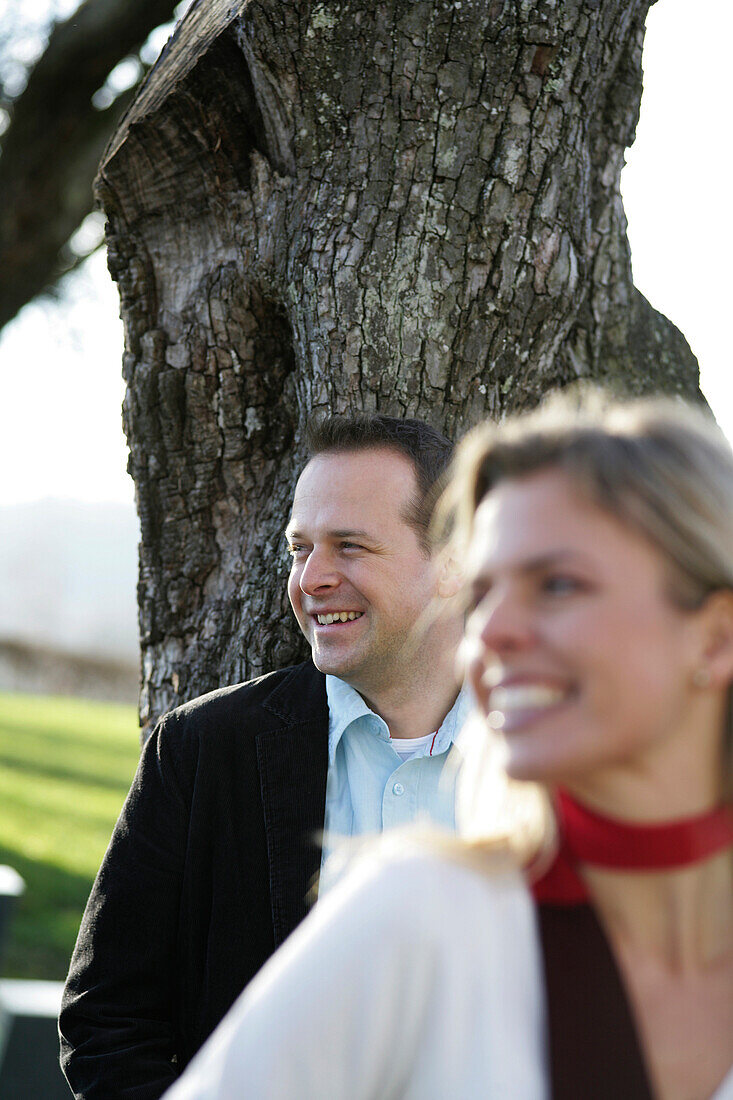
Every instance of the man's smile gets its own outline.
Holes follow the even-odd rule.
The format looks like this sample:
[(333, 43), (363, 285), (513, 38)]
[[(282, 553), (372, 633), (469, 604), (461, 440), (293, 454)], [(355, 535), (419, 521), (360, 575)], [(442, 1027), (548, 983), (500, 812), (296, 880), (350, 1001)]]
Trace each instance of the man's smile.
[(363, 612), (357, 611), (335, 611), (326, 613), (318, 613), (313, 615), (319, 625), (331, 625), (337, 622), (343, 623), (357, 619), (363, 616)]

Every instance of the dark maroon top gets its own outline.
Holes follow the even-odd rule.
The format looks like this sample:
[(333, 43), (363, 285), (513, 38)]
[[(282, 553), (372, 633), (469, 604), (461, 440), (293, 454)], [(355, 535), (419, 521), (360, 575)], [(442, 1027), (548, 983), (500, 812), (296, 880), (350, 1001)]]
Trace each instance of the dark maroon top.
[(540, 933), (544, 959), (548, 1022), (552, 1100), (653, 1100), (654, 1094), (648, 1077), (631, 1011), (620, 973), (609, 944), (591, 905), (583, 902), (572, 903), (540, 901), (538, 908)]

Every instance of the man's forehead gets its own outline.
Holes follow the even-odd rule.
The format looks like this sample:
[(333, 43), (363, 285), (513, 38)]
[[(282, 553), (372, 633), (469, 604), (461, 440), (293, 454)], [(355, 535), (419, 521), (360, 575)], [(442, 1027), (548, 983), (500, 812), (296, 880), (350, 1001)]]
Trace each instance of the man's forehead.
[(416, 490), (417, 481), (414, 466), (408, 457), (391, 449), (383, 448), (371, 448), (356, 451), (330, 452), (317, 455), (310, 459), (299, 476), (294, 493), (294, 501), (307, 496), (339, 496), (345, 500), (369, 497), (382, 486), (388, 486), (393, 493), (401, 496), (411, 494)]
[(297, 482), (291, 508), (289, 528), (300, 523), (316, 521), (326, 523), (331, 527), (352, 531), (370, 521), (392, 517), (402, 519), (406, 506), (414, 496), (416, 485), (414, 470), (410, 460), (395, 452), (383, 450), (328, 453), (316, 456), (308, 462)]
[(375, 491), (368, 490), (345, 492), (334, 486), (333, 491), (305, 486), (301, 491), (297, 489), (291, 507), (287, 530), (314, 524), (327, 527), (335, 532), (354, 534), (359, 528), (367, 529), (377, 517), (400, 513), (401, 499), (379, 499)]

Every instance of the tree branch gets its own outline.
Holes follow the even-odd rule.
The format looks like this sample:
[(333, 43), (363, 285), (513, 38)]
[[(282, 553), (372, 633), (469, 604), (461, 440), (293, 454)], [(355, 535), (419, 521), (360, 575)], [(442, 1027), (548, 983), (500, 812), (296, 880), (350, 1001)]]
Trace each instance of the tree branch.
[(92, 181), (108, 139), (132, 97), (126, 94), (102, 112), (92, 106), (92, 96), (118, 62), (139, 47), (153, 29), (171, 18), (176, 0), (86, 0), (72, 17), (55, 28), (44, 53), (32, 70), (26, 87), (13, 106), (10, 126), (3, 137), (0, 161), (0, 262), (4, 277), (0, 289), (0, 328), (26, 303), (51, 284), (65, 271), (61, 250), (93, 204)]

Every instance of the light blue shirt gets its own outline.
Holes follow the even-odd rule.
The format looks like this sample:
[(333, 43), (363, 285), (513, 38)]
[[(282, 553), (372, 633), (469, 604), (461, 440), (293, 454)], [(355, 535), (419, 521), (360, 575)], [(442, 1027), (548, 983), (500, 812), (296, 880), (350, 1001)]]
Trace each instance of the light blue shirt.
[(326, 675), (326, 688), (329, 713), (329, 763), (327, 780), (322, 871), (330, 854), (343, 838), (372, 833), (421, 821), (427, 821), (450, 830), (455, 829), (455, 769), (445, 767), (448, 751), (467, 716), (469, 704), (465, 691), (460, 693), (441, 726), (418, 751), (416, 756), (403, 762), (390, 742), (390, 732), (383, 719), (371, 711), (357, 691), (336, 676)]

